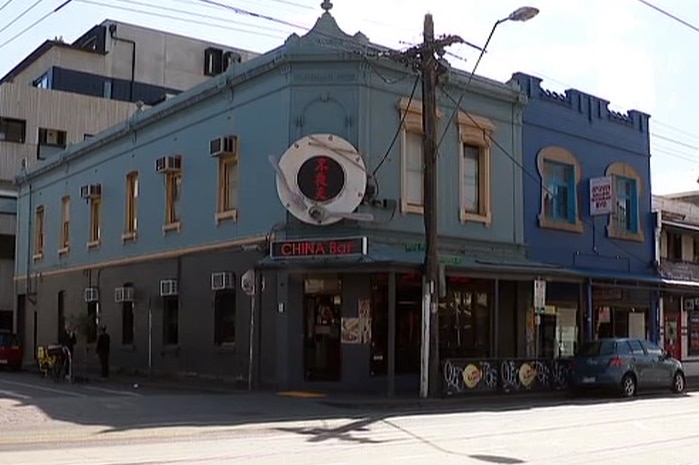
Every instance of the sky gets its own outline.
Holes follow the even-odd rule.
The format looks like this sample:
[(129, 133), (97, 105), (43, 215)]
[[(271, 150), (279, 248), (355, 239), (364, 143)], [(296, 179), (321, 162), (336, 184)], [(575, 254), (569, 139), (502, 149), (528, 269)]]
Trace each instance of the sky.
[[(556, 91), (575, 88), (610, 101), (610, 109), (624, 112), (635, 109), (651, 114), (652, 190), (655, 195), (699, 189), (699, 134), (694, 111), (699, 105), (699, 92), (695, 91), (694, 81), (699, 69), (695, 45), (699, 39), (699, 3), (695, 0), (646, 0), (654, 5), (673, 14), (691, 26), (684, 25), (651, 8), (639, 0), (334, 0), (332, 13), (341, 28), (350, 35), (361, 30), (372, 42), (395, 48), (404, 48), (420, 41), (424, 13), (433, 14), (436, 34), (457, 34), (473, 44), (483, 45), (494, 23), (520, 6), (532, 6), (541, 10), (539, 15), (526, 23), (506, 22), (498, 27), (476, 73), (505, 82), (515, 72), (520, 71), (541, 77), (545, 88)], [(322, 12), (319, 0), (73, 0), (55, 12), (67, 0), (0, 0), (0, 76), (5, 74), (46, 39), (61, 38), (69, 43), (105, 19), (113, 19), (263, 53), (279, 45), (292, 33), (302, 34), (313, 25)], [(465, 45), (450, 47), (448, 58), (454, 67), (471, 71), (479, 52)], [(226, 5), (259, 14), (250, 16), (219, 5)], [(271, 19), (281, 20), (294, 26), (283, 25)]]

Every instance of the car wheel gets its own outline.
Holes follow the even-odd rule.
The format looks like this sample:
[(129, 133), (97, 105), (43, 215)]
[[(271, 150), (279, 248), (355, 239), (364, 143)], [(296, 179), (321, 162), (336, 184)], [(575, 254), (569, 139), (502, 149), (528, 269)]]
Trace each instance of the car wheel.
[(632, 397), (636, 395), (637, 384), (636, 380), (634, 376), (630, 374), (627, 374), (623, 376), (621, 383), (622, 391), (622, 395), (625, 397)]
[(675, 374), (673, 378), (672, 391), (675, 393), (679, 394), (684, 392), (686, 387), (686, 382), (684, 374), (678, 371)]

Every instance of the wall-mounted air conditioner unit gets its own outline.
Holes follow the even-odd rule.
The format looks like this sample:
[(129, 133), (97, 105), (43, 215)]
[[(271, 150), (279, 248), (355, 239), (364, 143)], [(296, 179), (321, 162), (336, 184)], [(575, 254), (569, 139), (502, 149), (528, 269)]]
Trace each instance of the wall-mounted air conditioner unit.
[(178, 284), (176, 279), (165, 279), (160, 281), (160, 296), (164, 297), (169, 296), (174, 296), (178, 295)]
[(97, 302), (99, 298), (99, 292), (98, 288), (94, 287), (89, 287), (84, 289), (84, 301), (88, 303), (95, 302)]
[(215, 138), (210, 141), (210, 155), (214, 157), (233, 156), (237, 156), (238, 152), (238, 137), (234, 135), (229, 135)]
[(234, 274), (231, 272), (215, 272), (211, 274), (211, 290), (215, 291), (220, 290), (233, 289), (235, 286)]
[(81, 186), (80, 191), (80, 196), (84, 199), (88, 199), (97, 198), (101, 196), (101, 184), (92, 184), (86, 185)]
[(134, 288), (129, 286), (124, 287), (119, 287), (115, 288), (115, 302), (119, 303), (128, 302), (134, 302)]
[(162, 157), (157, 159), (155, 168), (158, 173), (176, 172), (181, 170), (182, 164), (182, 158), (179, 154), (174, 156)]

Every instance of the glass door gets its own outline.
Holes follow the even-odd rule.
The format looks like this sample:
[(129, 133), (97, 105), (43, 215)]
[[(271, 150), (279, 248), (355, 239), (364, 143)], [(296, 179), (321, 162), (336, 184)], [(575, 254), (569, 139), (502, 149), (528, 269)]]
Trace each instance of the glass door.
[(340, 284), (336, 279), (334, 283), (325, 283), (325, 280), (309, 280), (305, 282), (304, 303), (304, 332), (305, 336), (304, 353), (304, 369), (306, 381), (339, 381), (341, 377), (341, 308), (342, 304)]

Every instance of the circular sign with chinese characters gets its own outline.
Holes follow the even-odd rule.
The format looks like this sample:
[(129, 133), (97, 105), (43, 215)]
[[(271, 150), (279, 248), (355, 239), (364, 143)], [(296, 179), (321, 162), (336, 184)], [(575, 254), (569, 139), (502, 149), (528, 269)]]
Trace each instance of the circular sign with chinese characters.
[(276, 181), (277, 192), (282, 203), (291, 214), (303, 222), (316, 225), (328, 225), (341, 221), (344, 215), (353, 213), (363, 200), (367, 184), (367, 172), (363, 158), (352, 144), (341, 137), (331, 134), (312, 134), (299, 139), (290, 146), (278, 161)]
[(307, 198), (316, 202), (323, 203), (330, 201), (337, 197), (343, 190), (345, 182), (345, 174), (341, 165), (336, 161), (329, 157), (320, 155), (312, 157), (306, 160), (300, 167), (297, 174), (297, 184), (302, 194)]

